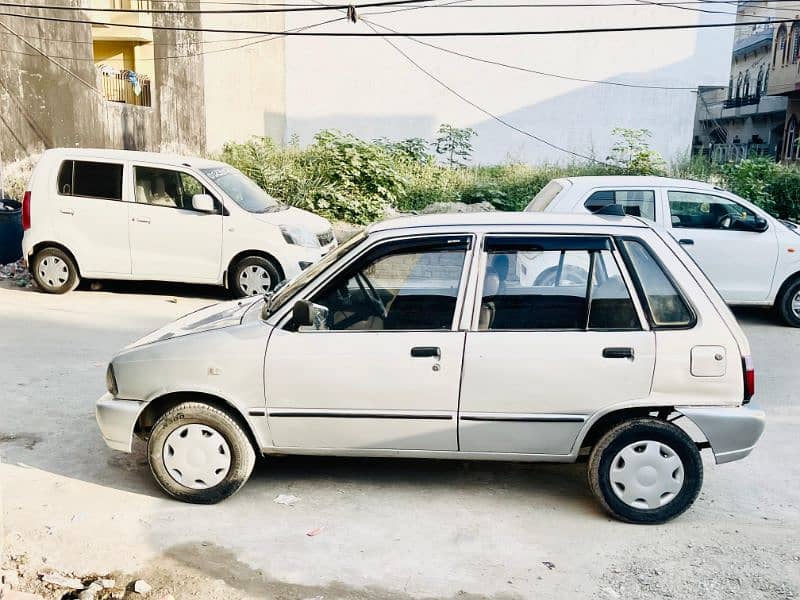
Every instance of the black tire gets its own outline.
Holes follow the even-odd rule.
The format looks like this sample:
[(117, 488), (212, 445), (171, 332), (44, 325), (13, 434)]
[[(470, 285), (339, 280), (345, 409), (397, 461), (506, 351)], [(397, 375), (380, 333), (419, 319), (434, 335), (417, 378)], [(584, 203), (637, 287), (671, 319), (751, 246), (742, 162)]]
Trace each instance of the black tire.
[[(278, 268), (268, 259), (258, 256), (247, 256), (235, 263), (229, 271), (228, 283), (231, 291), (236, 297), (246, 297), (265, 293), (274, 289), (281, 280)], [(244, 272), (246, 278), (247, 274), (258, 269), (262, 269), (266, 271), (270, 279), (270, 283), (268, 289), (260, 285), (255, 288), (245, 288), (240, 281)]]
[[(592, 450), (588, 466), (588, 476), (590, 488), (606, 511), (620, 520), (632, 523), (647, 524), (658, 524), (671, 520), (686, 511), (696, 499), (702, 486), (703, 476), (703, 468), (700, 454), (695, 443), (683, 430), (672, 424), (654, 418), (643, 418), (625, 422), (613, 428), (602, 437)], [(635, 443), (649, 441), (663, 443), (679, 457), (683, 468), (683, 483), (672, 499), (662, 506), (655, 508), (638, 508), (626, 502), (615, 492), (611, 478), (612, 462), (622, 450)]]
[(32, 261), (31, 272), (40, 290), (54, 294), (64, 294), (74, 290), (80, 282), (80, 278), (77, 266), (71, 257), (59, 248), (53, 247), (45, 247), (37, 252)]
[[(152, 474), (162, 489), (172, 497), (185, 502), (201, 504), (215, 504), (231, 496), (240, 490), (250, 476), (254, 467), (256, 454), (250, 439), (240, 425), (226, 413), (202, 402), (185, 402), (169, 410), (157, 420), (152, 430), (148, 443), (148, 460)], [(165, 449), (167, 440), (171, 434), (188, 425), (199, 425), (207, 427), (224, 438), (230, 453), (230, 467), (223, 480), (212, 487), (201, 489), (194, 489), (178, 482), (170, 473), (165, 463)]]
[(793, 327), (800, 327), (800, 314), (795, 313), (792, 307), (793, 300), (800, 292), (800, 277), (787, 286), (781, 295), (776, 304), (779, 314), (786, 324)]

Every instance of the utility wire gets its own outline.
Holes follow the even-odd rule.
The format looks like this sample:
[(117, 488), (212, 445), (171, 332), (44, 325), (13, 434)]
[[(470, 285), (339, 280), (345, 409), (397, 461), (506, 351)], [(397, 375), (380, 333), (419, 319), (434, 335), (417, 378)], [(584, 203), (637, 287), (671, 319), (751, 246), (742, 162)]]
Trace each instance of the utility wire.
[[(418, 44), (443, 52), (478, 62), (542, 76), (579, 82), (599, 84), (631, 88), (638, 88), (660, 90), (672, 90), (696, 92), (697, 87), (679, 86), (668, 86), (652, 84), (637, 84), (624, 82), (604, 80), (597, 80), (553, 73), (533, 69), (479, 57), (440, 46), (408, 36), (408, 39)], [(361, 18), (364, 22), (378, 27), (383, 30), (396, 33), (395, 30), (367, 19)]]
[(378, 31), (370, 22), (361, 19), (373, 32), (379, 36), (405, 59), (421, 72), (434, 81), (453, 95), (495, 121), (510, 129), (530, 138), (558, 151), (599, 164), (608, 164), (591, 156), (579, 153), (557, 145), (539, 136), (518, 127), (466, 97), (417, 62), (397, 45), (393, 41), (382, 35)]
[(613, 33), (706, 29), (737, 27), (763, 24), (792, 23), (799, 19), (778, 19), (723, 23), (705, 23), (666, 25), (650, 25), (630, 27), (601, 27), (546, 30), (478, 31), (436, 31), (385, 33), (369, 33), (360, 31), (338, 32), (274, 31), (206, 28), (200, 27), (128, 24), (100, 22), (14, 13), (0, 13), (0, 17), (5, 16), (44, 21), (155, 30), (241, 34), (282, 35), (300, 37), (362, 38), (375, 37), (516, 37)]

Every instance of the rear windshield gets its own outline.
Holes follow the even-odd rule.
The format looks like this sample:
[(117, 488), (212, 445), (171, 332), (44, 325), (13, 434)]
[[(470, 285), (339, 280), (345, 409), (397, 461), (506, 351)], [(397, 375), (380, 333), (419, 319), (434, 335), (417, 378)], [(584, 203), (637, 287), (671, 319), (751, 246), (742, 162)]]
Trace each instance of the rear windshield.
[(548, 183), (545, 187), (540, 190), (526, 208), (525, 212), (538, 212), (546, 210), (554, 198), (563, 190), (563, 186), (555, 180)]

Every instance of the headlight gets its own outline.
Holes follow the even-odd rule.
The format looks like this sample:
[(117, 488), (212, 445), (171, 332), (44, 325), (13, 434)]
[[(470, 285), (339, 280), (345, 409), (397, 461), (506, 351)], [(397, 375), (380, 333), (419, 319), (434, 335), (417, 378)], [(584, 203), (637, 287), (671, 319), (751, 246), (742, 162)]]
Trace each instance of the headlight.
[(118, 389), (114, 371), (113, 366), (110, 362), (106, 372), (106, 384), (108, 392), (115, 396), (118, 394)]
[(281, 226), (280, 228), (284, 238), (287, 243), (311, 248), (319, 248), (320, 246), (317, 235), (299, 226)]

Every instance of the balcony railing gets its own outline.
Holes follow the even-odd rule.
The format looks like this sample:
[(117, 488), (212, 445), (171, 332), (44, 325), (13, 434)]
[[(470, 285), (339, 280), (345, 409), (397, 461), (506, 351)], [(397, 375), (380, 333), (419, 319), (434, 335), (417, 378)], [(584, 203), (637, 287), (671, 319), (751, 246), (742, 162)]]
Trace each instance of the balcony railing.
[(726, 99), (723, 104), (723, 108), (734, 108), (751, 105), (757, 104), (760, 102), (761, 96), (759, 95), (750, 95), (734, 98)]
[(103, 95), (108, 101), (147, 107), (151, 107), (151, 83), (149, 78), (131, 71), (100, 70), (99, 73), (102, 84)]

